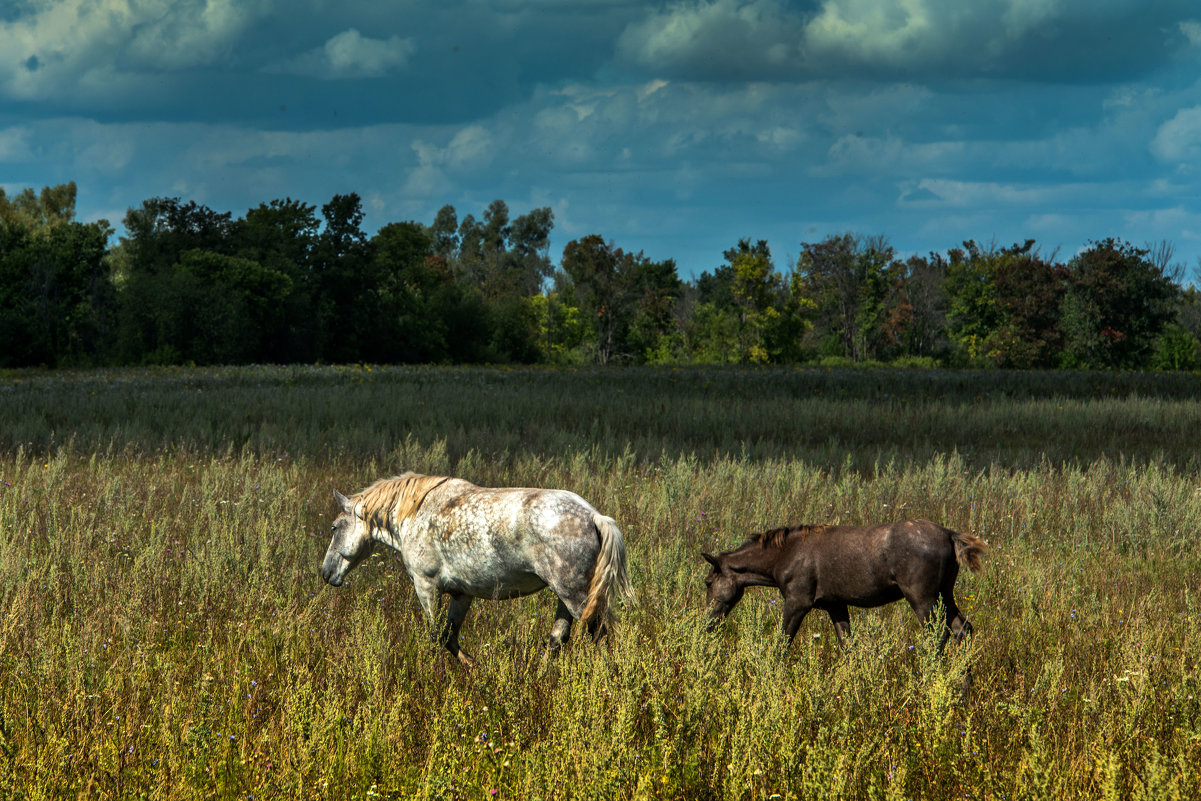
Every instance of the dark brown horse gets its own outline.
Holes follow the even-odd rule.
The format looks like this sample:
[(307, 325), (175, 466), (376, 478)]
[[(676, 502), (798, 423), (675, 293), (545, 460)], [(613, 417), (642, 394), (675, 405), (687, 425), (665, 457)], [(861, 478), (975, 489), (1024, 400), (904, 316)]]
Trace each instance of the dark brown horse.
[(987, 544), (977, 537), (956, 532), (926, 520), (869, 526), (841, 526), (819, 525), (776, 529), (753, 537), (737, 549), (716, 556), (702, 554), (713, 568), (706, 578), (711, 628), (731, 612), (748, 586), (775, 586), (784, 598), (782, 628), (790, 645), (807, 613), (815, 608), (828, 612), (840, 641), (850, 633), (849, 607), (876, 607), (906, 598), (920, 620), (930, 622), (939, 598), (943, 600), (947, 630), (942, 633), (940, 647), (952, 633), (959, 642), (971, 632), (972, 626), (955, 603), (953, 589), (961, 563), (978, 573)]

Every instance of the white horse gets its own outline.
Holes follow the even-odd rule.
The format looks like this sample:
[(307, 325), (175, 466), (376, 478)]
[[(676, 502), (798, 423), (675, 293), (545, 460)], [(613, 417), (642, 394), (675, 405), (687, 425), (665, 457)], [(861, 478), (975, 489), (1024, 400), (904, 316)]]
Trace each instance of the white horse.
[(327, 583), (341, 587), (347, 574), (382, 543), (398, 551), (413, 582), (419, 602), (431, 623), (436, 622), (441, 594), (450, 595), (448, 613), (440, 634), (441, 643), (468, 668), (473, 659), (458, 646), (458, 633), (473, 597), (504, 599), (531, 594), (549, 585), (559, 600), (548, 644), (553, 652), (568, 640), (573, 618), (584, 622), (595, 641), (602, 639), (613, 621), (613, 607), (618, 599), (634, 600), (634, 593), (627, 574), (624, 539), (614, 520), (601, 514), (582, 498), (570, 491), (522, 488), (482, 488), (462, 479), (409, 473), (380, 480), (349, 498), (334, 492), (342, 512), (334, 521), (332, 539), (319, 572)]

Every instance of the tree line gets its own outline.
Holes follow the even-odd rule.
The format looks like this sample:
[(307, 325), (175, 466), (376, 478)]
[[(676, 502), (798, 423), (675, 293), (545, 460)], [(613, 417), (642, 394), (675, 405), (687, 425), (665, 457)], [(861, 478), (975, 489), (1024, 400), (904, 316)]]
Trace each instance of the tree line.
[(70, 184), (0, 195), (0, 367), (164, 364), (306, 363), (839, 363), (885, 362), (963, 367), (1201, 369), (1201, 300), (1195, 287), (1185, 285), (1169, 244), (1139, 247), (1115, 238), (1101, 239), (1064, 261), (1042, 253), (1033, 239), (1002, 248), (969, 241), (943, 252), (899, 258), (885, 237), (847, 233), (800, 244), (800, 256), (780, 270), (764, 240), (742, 239), (724, 252), (722, 263), (692, 280), (680, 279), (674, 260), (655, 261), (594, 234), (570, 241), (555, 264), (548, 249), (555, 216), (547, 207), (513, 217), (504, 200), (491, 202), (479, 218), (444, 205), (432, 222), (393, 222), (368, 236), (358, 195), (337, 195), (318, 207), (288, 198), (263, 203), (237, 218), (179, 198), (153, 197), (126, 212), (123, 235), (110, 245), (114, 231), (107, 221), (83, 223), (75, 219), (76, 186)]

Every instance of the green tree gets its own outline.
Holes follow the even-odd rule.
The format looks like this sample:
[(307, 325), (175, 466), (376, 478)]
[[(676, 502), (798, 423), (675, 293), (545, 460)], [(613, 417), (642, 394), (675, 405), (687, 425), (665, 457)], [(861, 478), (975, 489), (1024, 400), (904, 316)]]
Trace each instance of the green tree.
[(883, 237), (861, 237), (847, 233), (831, 237), (821, 243), (802, 243), (802, 249), (793, 278), (793, 294), (812, 303), (816, 336), (824, 338), (827, 355), (841, 355), (857, 361), (876, 358), (887, 339), (888, 299), (893, 296), (894, 274), (902, 269), (901, 265), (894, 265), (892, 248)]
[(885, 345), (891, 356), (941, 357), (948, 349), (947, 330), (948, 298), (945, 289), (948, 264), (941, 254), (932, 253), (926, 257), (914, 255), (897, 266), (893, 298), (889, 304), (884, 333)]
[(176, 270), (185, 252), (194, 251), (232, 255), (231, 214), (217, 212), (191, 201), (184, 203), (180, 198), (159, 198), (144, 200), (140, 207), (128, 209), (124, 219), (126, 232), (113, 259), (114, 277), (118, 292), (118, 352), (124, 362), (178, 362), (182, 357), (178, 341), (163, 341), (159, 338), (167, 331), (162, 322), (166, 309), (186, 296), (172, 283), (180, 277)]
[(0, 366), (83, 364), (95, 363), (106, 358), (111, 334), (114, 298), (104, 257), (111, 230), (106, 220), (83, 224), (75, 221), (75, 184), (71, 183), (43, 189), (39, 195), (28, 188), (10, 198), (0, 189), (0, 344)]
[(1165, 273), (1165, 267), (1148, 258), (1150, 251), (1109, 237), (1093, 245), (1069, 261), (1067, 292), (1063, 300), (1061, 320), (1065, 341), (1061, 362), (1064, 366), (1103, 368), (1140, 368), (1148, 365), (1157, 339), (1172, 318), (1179, 289)]
[(361, 226), (363, 217), (360, 197), (356, 193), (334, 195), (321, 209), (324, 224), (314, 243), (311, 259), (311, 267), (305, 291), (311, 297), (316, 328), (316, 355), (318, 359), (333, 362), (349, 362), (359, 360), (363, 342), (369, 337), (374, 321), (371, 316), (375, 310), (371, 304), (365, 301), (376, 280), (372, 272), (367, 237)]
[(776, 270), (766, 240), (740, 239), (736, 246), (724, 251), (725, 262), (712, 272), (702, 272), (695, 284), (695, 304), (687, 303), (690, 310), (682, 327), (682, 335), (686, 348), (698, 362), (755, 363), (798, 361), (802, 357), (804, 335), (809, 325), (804, 316), (810, 304), (792, 296), (788, 281)]
[(951, 250), (945, 285), (949, 301), (947, 320), (948, 335), (961, 361), (991, 366), (1024, 368), (1052, 366), (1057, 360), (1063, 341), (1060, 325), (1060, 306), (1066, 290), (1067, 272), (1064, 267), (1040, 257), (1033, 239), (1007, 248), (982, 248), (973, 241), (964, 242), (964, 249)]
[(610, 362), (617, 353), (619, 322), (627, 288), (621, 274), (627, 254), (611, 242), (607, 242), (599, 235), (594, 234), (568, 242), (564, 249), (561, 261), (562, 270), (570, 277), (582, 307), (592, 322), (596, 359), (602, 365)]
[[(456, 353), (471, 353), (464, 340), (472, 336), (471, 330), (451, 322), (463, 320), (463, 306), (467, 302), (445, 259), (434, 252), (434, 239), (432, 230), (414, 221), (384, 225), (371, 240), (372, 273), (376, 278), (373, 314), (379, 325), (370, 342), (365, 344), (367, 359), (383, 362), (450, 362)], [(486, 327), (477, 325), (473, 336), (478, 340), (487, 339)]]
[[(553, 226), (553, 212), (548, 208), (538, 208), (511, 221), (507, 203), (499, 199), (492, 202), (485, 211), (481, 222), (469, 214), (459, 225), (457, 236), (458, 252), (452, 260), (459, 272), (477, 285), (488, 299), (497, 299), (508, 296), (528, 297), (538, 293), (553, 270), (549, 255), (549, 239)], [(448, 233), (453, 220), (453, 209), (445, 206), (435, 221), (438, 252), (451, 250), (456, 238)]]
[(453, 206), (448, 204), (443, 206), (438, 212), (430, 228), (431, 246), (434, 254), (449, 262), (455, 255), (459, 248), (458, 224), (456, 211)]
[(286, 198), (273, 200), (249, 210), (244, 217), (233, 222), (231, 232), (233, 255), (258, 263), (267, 269), (289, 277), (291, 288), (282, 302), (280, 321), (275, 329), (265, 333), (261, 360), (272, 362), (311, 362), (317, 359), (318, 332), (314, 307), (313, 256), (321, 224), (313, 205)]
[(162, 275), (164, 305), (157, 310), (159, 327), (158, 342), (182, 361), (203, 364), (234, 364), (261, 361), (273, 334), (283, 323), (284, 302), (292, 286), (291, 279), (285, 274), (248, 259), (202, 250), (190, 250), (181, 254), (180, 261), (167, 273)]
[(1175, 323), (1168, 323), (1154, 343), (1151, 365), (1155, 369), (1168, 371), (1195, 370), (1201, 368), (1201, 344), (1196, 335)]
[(463, 297), (483, 306), (485, 313), (482, 319), (488, 327), (486, 359), (505, 361), (536, 361), (545, 351), (541, 338), (539, 311), (530, 299), (540, 293), (553, 268), (549, 256), (549, 239), (554, 220), (551, 208), (540, 208), (511, 220), (507, 203), (498, 199), (489, 204), (481, 221), (469, 214), (454, 228), (456, 216), (453, 207), (445, 206), (439, 211), (431, 230), (434, 254), (445, 257), (464, 292)]
[(628, 315), (621, 338), (622, 348), (636, 362), (650, 361), (657, 354), (662, 358), (674, 348), (670, 341), (678, 325), (676, 310), (683, 291), (683, 283), (679, 278), (674, 260), (652, 261), (640, 253), (629, 258), (623, 277), (627, 285)]
[(664, 340), (676, 327), (675, 308), (683, 289), (673, 260), (657, 262), (649, 259), (642, 253), (627, 252), (594, 234), (568, 243), (564, 249), (561, 265), (582, 310), (591, 323), (596, 360), (602, 364), (617, 360), (642, 362), (661, 349)]
[(730, 294), (737, 313), (737, 360), (742, 362), (765, 363), (769, 360), (767, 333), (775, 327), (780, 315), (777, 306), (785, 295), (784, 282), (776, 270), (766, 240), (760, 240), (753, 245), (746, 239), (741, 239), (735, 248), (728, 249), (724, 254), (730, 269)]
[(713, 301), (695, 303), (682, 326), (684, 351), (694, 363), (707, 364), (720, 364), (737, 363), (741, 361), (741, 333), (737, 313), (729, 306), (724, 307)]
[(76, 184), (72, 181), (64, 184), (43, 188), (40, 193), (35, 193), (32, 188), (26, 188), (11, 197), (0, 186), (0, 225), (27, 230), (46, 230), (74, 221), (77, 192)]
[(579, 363), (587, 361), (581, 347), (591, 333), (585, 321), (571, 286), (567, 284), (539, 295), (532, 296), (530, 300), (539, 323), (539, 341), (544, 349), (543, 357), (547, 362), (556, 364)]

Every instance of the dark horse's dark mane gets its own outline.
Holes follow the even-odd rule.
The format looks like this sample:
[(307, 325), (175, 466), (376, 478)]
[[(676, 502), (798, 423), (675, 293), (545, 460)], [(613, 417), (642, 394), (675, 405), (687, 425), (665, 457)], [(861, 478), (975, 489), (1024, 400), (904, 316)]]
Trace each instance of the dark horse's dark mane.
[(749, 545), (755, 543), (759, 544), (762, 548), (779, 548), (785, 545), (791, 535), (804, 536), (818, 530), (825, 529), (826, 525), (818, 525), (802, 525), (791, 527), (783, 527), (766, 531), (752, 536), (744, 545)]

